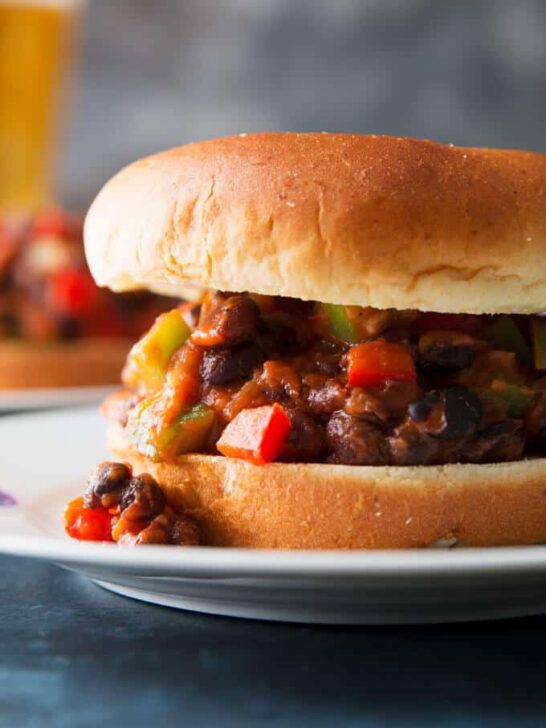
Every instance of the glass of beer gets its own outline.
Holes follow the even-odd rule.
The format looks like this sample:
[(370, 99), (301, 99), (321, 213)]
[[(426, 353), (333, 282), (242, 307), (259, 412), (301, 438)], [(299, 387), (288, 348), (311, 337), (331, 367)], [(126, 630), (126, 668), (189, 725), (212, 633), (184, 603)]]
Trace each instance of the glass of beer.
[(0, 0), (0, 212), (28, 212), (38, 209), (55, 201), (59, 135), (64, 118), (63, 99), (71, 69), (74, 61), (75, 29), (82, 0)]

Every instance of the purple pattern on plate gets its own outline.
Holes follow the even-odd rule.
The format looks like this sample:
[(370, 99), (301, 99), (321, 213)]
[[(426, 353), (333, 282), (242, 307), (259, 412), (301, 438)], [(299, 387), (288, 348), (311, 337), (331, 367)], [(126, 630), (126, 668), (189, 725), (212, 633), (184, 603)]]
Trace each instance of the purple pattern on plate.
[(15, 506), (16, 504), (16, 500), (9, 494), (5, 492), (0, 490), (0, 507), (5, 506), (3, 507)]

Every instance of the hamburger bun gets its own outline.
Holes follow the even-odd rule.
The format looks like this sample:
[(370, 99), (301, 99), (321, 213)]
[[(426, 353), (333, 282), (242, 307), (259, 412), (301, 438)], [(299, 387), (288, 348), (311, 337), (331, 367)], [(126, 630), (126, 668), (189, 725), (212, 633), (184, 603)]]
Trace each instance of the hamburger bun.
[(37, 343), (21, 340), (0, 342), (0, 390), (107, 385), (119, 383), (120, 373), (132, 342), (125, 339), (90, 338), (65, 342)]
[(198, 455), (182, 456), (177, 464), (155, 463), (136, 452), (127, 442), (119, 424), (109, 429), (109, 447), (116, 459), (130, 464), (136, 473), (149, 472), (160, 483), (171, 505), (184, 509), (199, 522), (206, 544), (220, 546), (296, 549), (384, 549), (424, 547), (444, 542), (450, 545), (456, 541), (473, 547), (546, 542), (546, 458), (496, 464), (388, 467), (274, 463), (259, 467), (240, 460), (216, 456)]
[[(546, 155), (525, 152), (459, 148), (405, 138), (328, 134), (263, 133), (195, 143), (141, 160), (121, 171), (101, 190), (84, 223), (86, 252), (96, 282), (119, 291), (140, 287), (181, 292), (190, 284), (233, 292), (244, 291), (340, 304), (457, 313), (532, 313), (546, 310), (546, 279), (543, 262), (546, 251)], [(153, 462), (135, 450), (119, 424), (110, 428), (109, 445), (114, 457), (156, 477), (172, 505), (184, 508), (198, 520), (207, 544), (259, 548), (314, 549), (370, 549), (423, 547), (456, 540), (473, 546), (546, 542), (546, 458), (494, 464), (460, 464), (403, 467), (281, 463), (255, 466), (234, 458), (195, 454), (182, 456), (174, 463)]]
[(90, 209), (85, 224), (86, 250), (92, 273), (99, 284), (119, 291), (142, 287), (181, 292), (189, 282), (228, 291), (247, 291), (335, 303), (459, 313), (529, 313), (543, 311), (546, 301), (546, 155), (520, 151), (463, 148), (398, 137), (328, 134), (262, 133), (195, 143), (152, 156), (128, 166), (105, 185)]

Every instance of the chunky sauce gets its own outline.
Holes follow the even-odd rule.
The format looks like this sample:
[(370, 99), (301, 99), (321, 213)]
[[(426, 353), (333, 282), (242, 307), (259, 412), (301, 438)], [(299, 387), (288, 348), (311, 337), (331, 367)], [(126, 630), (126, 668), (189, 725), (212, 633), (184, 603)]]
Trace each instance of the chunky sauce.
[[(207, 295), (201, 305), (183, 304), (169, 320), (160, 318), (150, 333), (133, 349), (124, 373), (125, 390), (105, 404), (106, 413), (123, 423), (135, 447), (153, 460), (170, 461), (187, 452), (219, 453), (244, 452), (242, 440), (252, 441), (247, 450), (267, 445), (279, 461), (344, 463), (354, 465), (401, 465), (508, 461), (546, 452), (546, 381), (537, 365), (545, 355), (541, 342), (544, 321), (535, 317), (453, 315), (326, 305), (281, 298), (216, 292)], [(289, 420), (288, 433), (274, 442), (273, 403), (280, 406)], [(246, 438), (242, 425), (234, 422), (242, 412), (261, 407), (264, 415), (247, 419), (252, 430)]]

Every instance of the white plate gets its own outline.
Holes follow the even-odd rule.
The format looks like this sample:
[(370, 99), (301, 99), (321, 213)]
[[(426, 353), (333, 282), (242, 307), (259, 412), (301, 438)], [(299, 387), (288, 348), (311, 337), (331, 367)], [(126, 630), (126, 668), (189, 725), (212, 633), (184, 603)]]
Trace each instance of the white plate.
[(14, 497), (18, 505), (0, 507), (0, 552), (50, 560), (92, 578), (105, 587), (122, 594), (158, 604), (216, 614), (287, 621), (329, 623), (376, 624), (453, 621), (546, 613), (546, 547), (374, 552), (273, 552), (214, 548), (146, 547), (125, 549), (109, 544), (76, 543), (63, 534), (61, 519), (64, 502), (82, 492), (87, 472), (107, 454), (103, 445), (103, 423), (93, 408), (7, 417), (0, 421), (0, 490)]
[(67, 387), (26, 389), (0, 390), (0, 413), (6, 412), (45, 409), (81, 405), (100, 402), (111, 392), (116, 388), (112, 386), (87, 386), (83, 387)]

